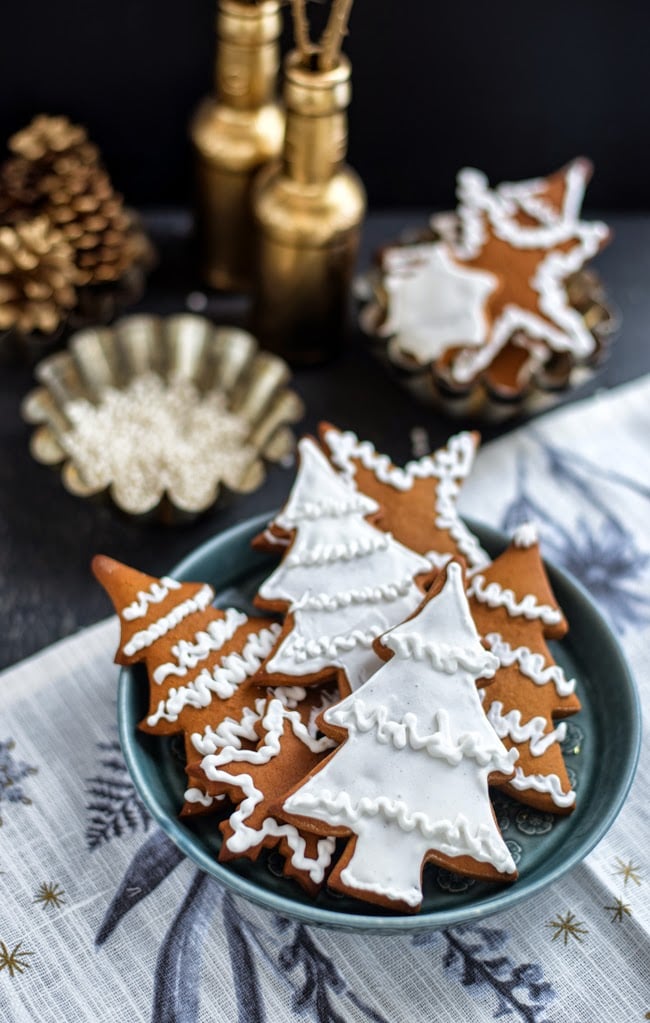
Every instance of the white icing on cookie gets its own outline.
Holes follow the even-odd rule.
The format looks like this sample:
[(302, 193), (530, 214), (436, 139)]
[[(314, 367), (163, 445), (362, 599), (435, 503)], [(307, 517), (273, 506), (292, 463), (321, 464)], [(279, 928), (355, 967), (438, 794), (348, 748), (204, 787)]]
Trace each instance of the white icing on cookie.
[(488, 299), (500, 282), (494, 274), (463, 265), (453, 259), (448, 246), (443, 242), (433, 243), (429, 242), (387, 249), (383, 258), (384, 283), (388, 296), (387, 318), (378, 330), (384, 337), (399, 333), (400, 349), (423, 362), (436, 360), (450, 347), (461, 343), (469, 347), (481, 346), (489, 329), (484, 309)]
[[(513, 334), (519, 331), (544, 342), (556, 352), (571, 351), (579, 358), (585, 358), (594, 351), (595, 341), (579, 312), (569, 304), (564, 286), (566, 278), (580, 270), (586, 261), (596, 255), (609, 234), (607, 226), (600, 222), (587, 223), (578, 219), (588, 175), (587, 165), (578, 160), (566, 170), (566, 192), (562, 209), (555, 213), (543, 199), (541, 207), (535, 193), (545, 187), (542, 180), (503, 185), (491, 191), (486, 178), (481, 172), (471, 169), (461, 171), (458, 178), (459, 214), (464, 236), (455, 247), (456, 255), (462, 260), (477, 257), (486, 241), (486, 220), (496, 236), (516, 249), (549, 249), (548, 254), (540, 263), (531, 284), (539, 296), (539, 313), (508, 304), (492, 325), (482, 347), (462, 350), (452, 368), (452, 376), (460, 382), (468, 382), (489, 364)], [(518, 207), (529, 213), (535, 209), (542, 211), (542, 223), (534, 226), (521, 224), (517, 219)], [(568, 242), (574, 242), (571, 248), (560, 250)]]
[(530, 521), (517, 527), (513, 533), (512, 540), (513, 545), (518, 548), (528, 548), (533, 546), (538, 543), (538, 535), (536, 525)]
[(450, 857), (471, 856), (479, 862), (489, 862), (501, 873), (515, 873), (516, 867), (493, 819), (488, 792), (488, 776), (497, 772), (510, 777), (519, 752), (506, 750), (483, 712), (476, 687), (477, 676), (494, 674), (499, 662), (482, 647), (464, 593), (461, 565), (450, 563), (444, 588), (424, 605), (416, 616), (386, 633), (381, 642), (395, 654), (366, 683), (363, 688), (324, 712), (325, 722), (345, 728), (349, 736), (342, 746), (283, 803), (287, 813), (349, 828), (357, 837), (352, 857), (340, 877), (352, 890), (367, 890), (415, 907), (421, 900), (421, 865), (428, 851), (436, 850)]
[[(292, 524), (294, 539), (287, 556), (258, 590), (264, 600), (287, 602), (293, 626), (278, 646), (266, 666), (269, 673), (298, 677), (326, 670), (343, 669), (351, 688), (358, 688), (381, 663), (372, 649), (373, 639), (413, 612), (423, 597), (413, 577), (431, 572), (429, 562), (368, 523), (364, 515), (376, 512), (377, 503), (357, 493), (349, 482), (334, 470), (318, 446), (308, 437), (299, 442), (300, 464), (296, 479), (281, 519)], [(323, 515), (315, 518), (311, 513), (315, 494), (321, 495), (318, 505)], [(310, 514), (302, 518), (302, 510), (307, 507)]]
[(281, 823), (271, 817), (266, 817), (259, 829), (252, 828), (246, 823), (264, 797), (264, 793), (257, 787), (249, 774), (230, 775), (224, 768), (232, 762), (245, 762), (254, 765), (267, 764), (280, 753), (281, 739), (285, 728), (288, 724), (296, 736), (314, 753), (326, 752), (335, 744), (328, 737), (315, 738), (304, 724), (298, 712), (285, 709), (278, 699), (270, 699), (263, 720), (264, 738), (258, 749), (252, 750), (225, 747), (215, 754), (205, 756), (200, 766), (209, 780), (239, 787), (244, 797), (228, 820), (233, 832), (225, 843), (231, 852), (240, 855), (257, 846), (268, 836), (285, 839), (292, 852), (291, 863), (296, 869), (307, 872), (314, 883), (321, 883), (335, 850), (335, 840), (331, 838), (320, 839), (317, 844), (317, 854), (315, 860), (307, 856), (305, 840), (293, 825)]
[(555, 804), (560, 807), (565, 808), (574, 804), (576, 796), (573, 790), (563, 792), (561, 779), (556, 774), (542, 775), (538, 774), (526, 775), (520, 767), (516, 767), (514, 776), (507, 784), (520, 791), (531, 790), (541, 793), (547, 793)]
[(293, 609), (335, 611), (341, 608), (359, 605), (388, 602), (400, 599), (408, 594), (412, 585), (412, 577), (410, 576), (401, 581), (374, 586), (356, 590), (352, 589), (344, 593), (335, 594), (331, 596), (326, 593), (316, 594), (307, 594), (301, 598), (293, 605)]
[[(416, 479), (436, 479), (438, 483), (436, 490), (437, 515), (434, 523), (438, 529), (449, 532), (459, 551), (466, 559), (471, 569), (489, 564), (490, 558), (459, 517), (456, 508), (456, 500), (460, 491), (460, 483), (470, 474), (476, 451), (476, 440), (470, 432), (462, 432), (449, 438), (445, 448), (408, 463), (403, 468), (392, 465), (387, 455), (378, 453), (369, 441), (360, 441), (352, 431), (339, 432), (333, 429), (325, 432), (323, 440), (329, 450), (332, 461), (353, 485), (355, 481), (357, 460), (366, 469), (373, 472), (379, 482), (402, 492), (410, 491)], [(427, 556), (435, 567), (441, 567), (433, 561), (437, 552), (430, 552)]]
[(547, 719), (542, 716), (535, 716), (522, 725), (522, 712), (515, 708), (504, 715), (503, 710), (503, 703), (499, 701), (493, 701), (487, 710), (487, 717), (500, 738), (508, 737), (516, 744), (528, 743), (531, 756), (538, 757), (544, 754), (554, 743), (563, 741), (566, 734), (566, 724), (562, 723), (547, 733)]
[(348, 540), (342, 540), (335, 543), (315, 543), (313, 548), (293, 550), (286, 557), (284, 563), (285, 567), (312, 567), (340, 561), (349, 561), (389, 549), (392, 536), (387, 533), (381, 533), (377, 531), (377, 535), (361, 537), (354, 537)]
[(255, 702), (255, 709), (248, 707), (243, 708), (242, 715), (238, 721), (230, 717), (221, 720), (216, 729), (209, 725), (205, 726), (203, 734), (197, 732), (191, 734), (191, 741), (194, 748), (203, 756), (211, 755), (226, 747), (241, 750), (243, 741), (257, 743), (258, 738), (255, 725), (260, 721), (266, 707), (266, 698), (260, 696)]
[[(589, 174), (588, 164), (577, 159), (565, 172), (565, 191), (561, 208), (556, 209), (543, 194), (548, 182), (538, 179), (491, 188), (484, 174), (468, 167), (458, 174), (457, 232), (451, 229), (447, 218), (433, 218), (433, 227), (440, 230), (444, 240), (389, 249), (384, 259), (384, 282), (389, 299), (387, 317), (381, 333), (393, 335), (399, 349), (423, 365), (436, 360), (450, 348), (461, 348), (448, 370), (453, 381), (466, 385), (484, 370), (512, 337), (517, 336), (538, 363), (546, 361), (551, 351), (570, 351), (580, 360), (592, 355), (596, 343), (580, 312), (569, 304), (564, 282), (598, 252), (610, 233), (604, 223), (580, 221), (580, 210)], [(488, 288), (488, 268), (465, 265), (479, 257), (491, 234), (515, 250), (540, 250), (543, 254), (529, 283), (537, 294), (536, 307), (524, 308), (509, 302), (498, 306), (493, 323), (488, 321), (487, 308), (495, 288)], [(450, 275), (449, 264), (465, 275), (463, 285)], [(537, 220), (537, 224), (522, 223), (521, 212)], [(495, 283), (506, 268), (494, 264)], [(461, 303), (463, 286), (468, 290)], [(470, 272), (484, 277), (469, 278)]]
[(549, 605), (539, 604), (534, 594), (527, 594), (519, 601), (513, 590), (502, 587), (496, 580), (487, 584), (484, 576), (480, 574), (474, 575), (467, 592), (469, 597), (473, 597), (480, 603), (485, 604), (491, 608), (503, 607), (511, 617), (522, 616), (529, 620), (540, 619), (545, 625), (552, 625), (559, 624), (563, 619), (561, 612), (556, 608)]
[(220, 649), (232, 638), (237, 630), (248, 621), (247, 616), (233, 608), (227, 608), (224, 619), (215, 619), (208, 624), (205, 630), (196, 633), (193, 641), (181, 640), (173, 646), (171, 652), (175, 658), (175, 662), (165, 662), (156, 667), (151, 677), (156, 684), (160, 684), (170, 676), (183, 677), (201, 661)]
[(543, 655), (539, 653), (534, 653), (528, 648), (524, 646), (513, 648), (504, 640), (500, 634), (495, 632), (487, 634), (484, 638), (502, 666), (507, 667), (517, 663), (522, 674), (538, 685), (545, 685), (552, 681), (559, 697), (568, 697), (574, 693), (576, 685), (576, 679), (567, 679), (563, 669), (557, 664), (547, 665)]
[(203, 611), (210, 605), (214, 597), (214, 591), (211, 586), (205, 584), (194, 597), (186, 599), (174, 607), (165, 615), (153, 622), (145, 629), (137, 632), (124, 646), (122, 651), (125, 656), (130, 657), (150, 646), (180, 624), (184, 619), (198, 611)]
[(121, 615), (125, 620), (130, 621), (146, 615), (149, 605), (162, 602), (172, 590), (180, 589), (181, 584), (168, 577), (163, 577), (159, 580), (155, 580), (147, 590), (139, 591), (134, 601), (122, 610)]
[(197, 787), (191, 787), (186, 789), (184, 795), (185, 801), (192, 804), (199, 804), (205, 807), (209, 807), (217, 800), (223, 800), (222, 796), (213, 797), (207, 794)]
[(229, 653), (213, 666), (204, 669), (186, 685), (170, 688), (165, 699), (159, 702), (156, 712), (147, 718), (147, 723), (151, 728), (161, 720), (175, 722), (186, 706), (195, 708), (208, 707), (214, 696), (220, 699), (227, 699), (232, 696), (241, 683), (256, 672), (273, 647), (281, 630), (281, 626), (275, 622), (259, 631), (249, 633), (241, 651)]

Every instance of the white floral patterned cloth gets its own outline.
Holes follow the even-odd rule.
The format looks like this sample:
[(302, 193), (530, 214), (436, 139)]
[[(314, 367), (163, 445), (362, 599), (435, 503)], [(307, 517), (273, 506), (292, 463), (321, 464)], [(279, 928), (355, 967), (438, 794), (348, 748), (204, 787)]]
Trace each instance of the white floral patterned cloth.
[[(238, 901), (182, 858), (140, 805), (123, 764), (114, 729), (117, 625), (111, 620), (57, 645), (0, 676), (0, 1020), (4, 1023), (62, 1023), (69, 1020), (118, 1023), (152, 1019), (168, 1023), (312, 1021), (319, 1023), (487, 1021), (502, 1018), (529, 1023), (630, 1023), (650, 1019), (650, 746), (647, 735), (635, 784), (615, 826), (585, 862), (556, 884), (514, 909), (479, 923), (416, 937), (377, 937), (311, 930)], [(546, 554), (576, 574), (593, 594), (619, 634), (637, 679), (648, 722), (650, 718), (650, 673), (646, 668), (650, 636), (650, 378), (546, 416), (483, 449), (462, 497), (463, 511), (506, 529), (531, 516), (538, 520)]]

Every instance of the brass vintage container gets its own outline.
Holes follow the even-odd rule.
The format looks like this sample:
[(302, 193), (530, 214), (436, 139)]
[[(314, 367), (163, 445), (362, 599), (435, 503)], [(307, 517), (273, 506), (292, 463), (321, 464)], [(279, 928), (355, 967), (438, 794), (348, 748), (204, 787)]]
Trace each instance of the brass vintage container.
[(281, 152), (284, 133), (284, 115), (276, 97), (281, 21), (278, 1), (264, 0), (258, 4), (220, 0), (217, 18), (216, 94), (202, 101), (190, 125), (190, 133), (195, 155), (196, 175), (196, 219), (201, 275), (207, 284), (218, 289), (241, 291), (250, 288), (253, 253), (253, 227), (250, 196), (253, 179), (261, 167)]
[(40, 386), (24, 398), (22, 417), (36, 427), (29, 446), (36, 461), (60, 469), (63, 485), (73, 496), (111, 500), (124, 512), (140, 521), (158, 520), (170, 524), (189, 522), (223, 499), (255, 491), (266, 478), (265, 462), (278, 462), (292, 453), (295, 443), (291, 425), (304, 415), (303, 403), (290, 387), (290, 370), (282, 359), (260, 350), (253, 336), (234, 327), (216, 327), (206, 318), (184, 313), (163, 318), (139, 313), (125, 318), (110, 328), (87, 328), (72, 336), (66, 350), (40, 361), (35, 372)]
[(297, 365), (319, 362), (336, 353), (343, 339), (362, 220), (366, 209), (365, 191), (359, 178), (344, 162), (347, 146), (347, 110), (351, 96), (349, 60), (342, 56), (334, 69), (324, 71), (306, 67), (296, 51), (286, 57), (285, 103), (288, 113), (283, 158), (260, 173), (253, 191), (253, 208), (259, 234), (254, 293), (253, 324), (264, 345)]

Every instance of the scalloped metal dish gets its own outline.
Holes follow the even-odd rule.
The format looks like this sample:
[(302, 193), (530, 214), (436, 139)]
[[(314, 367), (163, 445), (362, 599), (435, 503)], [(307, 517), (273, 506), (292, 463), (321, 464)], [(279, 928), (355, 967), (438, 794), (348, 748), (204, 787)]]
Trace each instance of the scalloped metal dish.
[[(278, 462), (292, 451), (296, 443), (291, 426), (305, 415), (302, 400), (288, 386), (291, 370), (281, 358), (261, 350), (251, 334), (233, 327), (216, 327), (206, 318), (191, 314), (180, 314), (164, 318), (138, 314), (121, 319), (113, 328), (89, 328), (72, 336), (67, 350), (44, 359), (34, 371), (41, 386), (27, 395), (22, 406), (23, 419), (37, 427), (30, 440), (30, 452), (39, 463), (60, 468), (63, 485), (73, 496), (112, 499), (122, 511), (141, 520), (158, 519), (168, 523), (191, 520), (213, 506), (218, 499), (228, 493), (250, 493), (259, 487), (265, 478), (264, 460)], [(192, 382), (204, 397), (213, 390), (225, 394), (229, 411), (236, 413), (247, 425), (246, 445), (252, 449), (252, 456), (234, 480), (218, 481), (209, 500), (199, 505), (156, 487), (136, 512), (122, 503), (112, 487), (100, 490), (90, 487), (63, 446), (62, 437), (72, 427), (65, 406), (82, 397), (97, 405), (107, 387), (121, 390), (137, 378), (152, 371), (166, 381), (181, 378)]]
[[(507, 841), (516, 843), (521, 877), (509, 888), (476, 883), (459, 892), (446, 876), (442, 885), (435, 867), (425, 867), (423, 909), (417, 916), (390, 914), (352, 899), (336, 897), (324, 890), (313, 901), (294, 883), (274, 873), (273, 855), (263, 852), (255, 863), (243, 860), (223, 865), (216, 861), (220, 840), (216, 817), (195, 817), (190, 825), (178, 819), (185, 779), (182, 762), (175, 753), (174, 739), (155, 737), (137, 731), (137, 725), (148, 709), (145, 671), (126, 669), (119, 674), (118, 719), (123, 752), (136, 788), (156, 821), (186, 855), (225, 886), (266, 909), (318, 926), (383, 934), (425, 931), (478, 919), (511, 908), (545, 888), (579, 863), (606, 833), (619, 813), (634, 776), (641, 742), (641, 717), (636, 687), (616, 639), (582, 587), (566, 573), (548, 565), (554, 590), (572, 626), (568, 638), (554, 645), (554, 655), (568, 672), (576, 675), (584, 710), (570, 719), (566, 757), (577, 788), (577, 808), (570, 816), (551, 820), (499, 796), (496, 811)], [(272, 517), (271, 513), (248, 521), (210, 540), (170, 571), (176, 578), (207, 580), (215, 586), (218, 605), (238, 604), (247, 610), (250, 599), (273, 559), (251, 551), (250, 540)], [(492, 556), (504, 548), (507, 540), (494, 530), (471, 524)], [(606, 745), (607, 761), (597, 754)]]

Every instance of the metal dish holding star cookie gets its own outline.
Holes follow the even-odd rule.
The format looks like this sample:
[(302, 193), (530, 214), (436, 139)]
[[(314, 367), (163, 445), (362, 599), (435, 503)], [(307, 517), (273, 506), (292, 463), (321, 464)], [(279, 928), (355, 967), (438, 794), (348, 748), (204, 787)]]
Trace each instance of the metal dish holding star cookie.
[(377, 254), (375, 267), (361, 283), (360, 294), (367, 301), (360, 317), (363, 328), (381, 344), (383, 354), (409, 389), (449, 413), (497, 419), (542, 408), (557, 400), (557, 393), (587, 380), (603, 357), (615, 325), (598, 278), (584, 267), (610, 240), (610, 229), (602, 222), (581, 220), (580, 211), (592, 168), (587, 160), (578, 159), (548, 177), (490, 187), (484, 173), (464, 168), (457, 176), (457, 211), (433, 217), (428, 230), (386, 246)]

